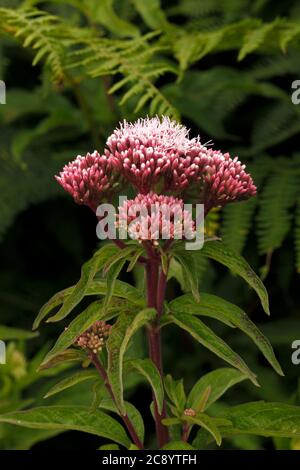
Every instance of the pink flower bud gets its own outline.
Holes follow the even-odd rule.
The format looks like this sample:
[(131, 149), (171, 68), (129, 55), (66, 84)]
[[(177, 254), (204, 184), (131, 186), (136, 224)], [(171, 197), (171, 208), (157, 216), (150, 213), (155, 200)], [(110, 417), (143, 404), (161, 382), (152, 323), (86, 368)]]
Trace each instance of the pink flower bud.
[(104, 199), (109, 197), (114, 189), (116, 184), (116, 178), (113, 173), (114, 168), (113, 163), (106, 155), (101, 156), (96, 150), (91, 154), (89, 153), (85, 156), (77, 156), (77, 158), (64, 167), (62, 172), (56, 178), (63, 188), (72, 195), (76, 203), (86, 205), (95, 211), (100, 202)]

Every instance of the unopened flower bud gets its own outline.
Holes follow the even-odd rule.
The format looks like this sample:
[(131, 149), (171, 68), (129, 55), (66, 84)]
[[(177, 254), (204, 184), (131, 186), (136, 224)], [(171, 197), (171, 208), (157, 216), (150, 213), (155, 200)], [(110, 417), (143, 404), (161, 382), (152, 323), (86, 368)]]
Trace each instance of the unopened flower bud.
[(75, 340), (75, 345), (87, 350), (92, 353), (97, 354), (102, 350), (105, 343), (110, 333), (111, 325), (107, 324), (103, 321), (96, 321), (91, 327), (78, 337), (76, 341)]

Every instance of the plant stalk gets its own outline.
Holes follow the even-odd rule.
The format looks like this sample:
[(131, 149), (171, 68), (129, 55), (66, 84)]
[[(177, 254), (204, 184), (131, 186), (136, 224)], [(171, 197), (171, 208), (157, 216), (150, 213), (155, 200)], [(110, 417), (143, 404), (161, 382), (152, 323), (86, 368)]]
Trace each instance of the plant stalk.
[(113, 391), (109, 382), (107, 374), (104, 368), (98, 358), (97, 355), (91, 352), (89, 356), (94, 365), (104, 382), (106, 388), (111, 396), (113, 401), (115, 404), (120, 416), (121, 416), (133, 441), (136, 446), (137, 446), (139, 450), (144, 450), (143, 444), (140, 440), (136, 432), (134, 427), (129, 418), (127, 414), (123, 415), (119, 409), (116, 403), (115, 397)]
[[(151, 257), (148, 261), (146, 268), (147, 288), (147, 294), (148, 306), (157, 310), (157, 319), (148, 329), (149, 355), (151, 359), (156, 366), (160, 374), (162, 381), (163, 379), (163, 370), (161, 348), (161, 335), (158, 323), (159, 318), (162, 312), (163, 304), (165, 296), (166, 280), (166, 276), (161, 270), (160, 274), (160, 265), (157, 259)], [(162, 424), (162, 420), (167, 417), (165, 399), (163, 402), (163, 407), (161, 413), (159, 411), (156, 399), (153, 392), (154, 409), (154, 413), (156, 430), (157, 442), (160, 449), (168, 442), (169, 438), (168, 429)]]

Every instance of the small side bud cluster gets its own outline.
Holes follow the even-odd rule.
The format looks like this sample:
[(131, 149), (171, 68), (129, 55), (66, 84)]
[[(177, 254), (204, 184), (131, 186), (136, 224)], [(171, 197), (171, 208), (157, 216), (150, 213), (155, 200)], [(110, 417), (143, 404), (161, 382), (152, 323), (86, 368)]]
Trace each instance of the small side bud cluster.
[(223, 154), (219, 151), (214, 151), (210, 149), (206, 157), (202, 159), (202, 191), (203, 203), (209, 207), (223, 206), (227, 203), (250, 198), (256, 194), (256, 188), (250, 175), (245, 170), (246, 166), (241, 164), (237, 157), (232, 159), (228, 153)]
[(75, 344), (76, 345), (95, 354), (99, 353), (102, 349), (110, 333), (111, 325), (107, 324), (103, 321), (96, 321), (92, 326), (76, 339)]
[(130, 237), (140, 242), (147, 241), (151, 241), (153, 245), (158, 245), (158, 240), (163, 239), (170, 239), (183, 238), (192, 239), (195, 235), (195, 225), (190, 212), (184, 209), (184, 204), (182, 200), (171, 196), (158, 195), (154, 193), (150, 193), (146, 195), (138, 194), (136, 198), (132, 200), (126, 200), (119, 208), (116, 225), (119, 230), (127, 231)]
[(100, 202), (111, 194), (115, 186), (116, 180), (113, 174), (112, 162), (104, 155), (101, 156), (96, 150), (91, 154), (89, 153), (85, 156), (78, 156), (75, 160), (64, 167), (62, 172), (56, 178), (63, 188), (72, 195), (76, 203), (86, 205), (95, 211)]
[(186, 416), (195, 417), (196, 415), (196, 413), (194, 409), (190, 408), (189, 409), (185, 409), (184, 411), (184, 415)]

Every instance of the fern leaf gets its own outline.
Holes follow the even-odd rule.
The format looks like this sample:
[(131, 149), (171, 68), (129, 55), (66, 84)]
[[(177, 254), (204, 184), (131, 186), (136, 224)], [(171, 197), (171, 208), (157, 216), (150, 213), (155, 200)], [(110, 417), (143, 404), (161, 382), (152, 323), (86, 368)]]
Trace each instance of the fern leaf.
[(296, 107), (290, 101), (284, 101), (282, 102), (277, 102), (273, 105), (260, 116), (257, 116), (253, 127), (252, 136), (252, 145), (249, 150), (248, 154), (252, 155), (278, 144), (295, 135), (300, 132), (300, 115)]
[[(253, 216), (258, 203), (258, 196), (247, 201), (226, 205), (222, 212), (223, 219), (222, 224), (221, 235), (224, 242), (229, 248), (238, 253), (242, 252), (246, 242), (252, 223)], [(270, 170), (271, 166), (271, 160), (262, 156), (255, 165), (249, 165), (249, 170), (258, 189), (261, 187), (263, 181)]]
[(163, 28), (167, 26), (168, 22), (165, 14), (161, 7), (161, 3), (160, 0), (132, 0), (135, 7), (147, 25), (151, 28), (155, 30)]
[(61, 20), (55, 16), (39, 10), (33, 9), (29, 10), (20, 8), (15, 10), (6, 8), (0, 8), (0, 27), (3, 31), (23, 40), (23, 46), (32, 48), (36, 53), (33, 62), (35, 65), (43, 57), (46, 64), (48, 64), (53, 72), (56, 81), (61, 81), (64, 75), (63, 64), (64, 49), (61, 41), (55, 32), (61, 25)]
[(238, 57), (239, 61), (243, 60), (247, 55), (257, 49), (263, 44), (266, 39), (267, 35), (271, 33), (274, 29), (280, 25), (280, 20), (275, 20), (274, 22), (264, 25), (259, 28), (255, 29), (245, 36), (243, 44), (239, 52)]
[(271, 254), (275, 249), (280, 247), (283, 241), (290, 230), (292, 217), (290, 209), (295, 202), (297, 191), (297, 185), (299, 184), (297, 172), (289, 169), (285, 171), (277, 172), (270, 177), (261, 196), (259, 212), (257, 218), (257, 232), (259, 251), (263, 254)]

